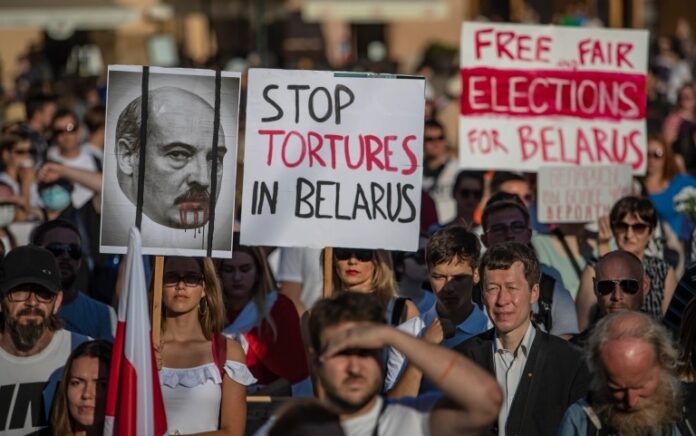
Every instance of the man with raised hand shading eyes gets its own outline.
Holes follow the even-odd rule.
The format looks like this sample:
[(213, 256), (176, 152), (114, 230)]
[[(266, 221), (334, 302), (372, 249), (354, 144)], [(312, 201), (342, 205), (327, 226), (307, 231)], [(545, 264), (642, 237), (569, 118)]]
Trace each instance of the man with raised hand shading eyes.
[(0, 422), (0, 435), (15, 436), (37, 433), (46, 427), (48, 415), (58, 379), (56, 375), (65, 363), (72, 349), (89, 338), (63, 330), (58, 314), (63, 298), (58, 264), (52, 254), (44, 248), (32, 246), (21, 246), (10, 251), (0, 265), (0, 369), (0, 410), (4, 417)]
[[(147, 139), (144, 176), (143, 213), (150, 219), (160, 225), (178, 229), (190, 229), (202, 227), (208, 223), (210, 215), (210, 202), (213, 159), (217, 160), (216, 178), (217, 182), (216, 196), (219, 195), (223, 166), (223, 159), (227, 151), (224, 133), (221, 127), (218, 133), (217, 156), (213, 156), (214, 108), (199, 96), (181, 88), (166, 86), (149, 92)], [(137, 204), (140, 151), (141, 98), (139, 97), (129, 103), (119, 116), (116, 128), (117, 179), (123, 192), (133, 204)]]

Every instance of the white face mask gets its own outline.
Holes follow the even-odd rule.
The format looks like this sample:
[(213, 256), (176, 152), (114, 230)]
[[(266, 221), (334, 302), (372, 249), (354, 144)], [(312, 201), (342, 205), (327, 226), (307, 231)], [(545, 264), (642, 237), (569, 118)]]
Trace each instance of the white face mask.
[(13, 222), (15, 217), (15, 205), (9, 204), (0, 205), (0, 228), (4, 228)]

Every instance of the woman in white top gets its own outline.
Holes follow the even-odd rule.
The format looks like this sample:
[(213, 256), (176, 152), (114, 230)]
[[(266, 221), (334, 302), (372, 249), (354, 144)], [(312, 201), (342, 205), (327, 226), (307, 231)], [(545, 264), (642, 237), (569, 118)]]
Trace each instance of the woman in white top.
[(169, 257), (165, 259), (164, 274), (162, 328), (162, 338), (159, 348), (161, 355), (160, 379), (170, 434), (243, 435), (246, 421), (246, 386), (256, 381), (245, 365), (244, 351), (236, 341), (224, 338), (220, 333), (223, 327), (223, 308), (220, 287), (212, 261), (207, 258)]

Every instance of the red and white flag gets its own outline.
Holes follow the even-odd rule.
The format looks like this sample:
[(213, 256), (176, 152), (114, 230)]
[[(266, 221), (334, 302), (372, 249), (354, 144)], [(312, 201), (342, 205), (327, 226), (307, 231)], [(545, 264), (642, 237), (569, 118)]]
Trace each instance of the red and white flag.
[(124, 280), (120, 296), (117, 329), (110, 370), (104, 431), (104, 436), (161, 436), (167, 432), (167, 423), (151, 336), (151, 329), (148, 312), (148, 303), (141, 248), (141, 235), (135, 227), (130, 232)]

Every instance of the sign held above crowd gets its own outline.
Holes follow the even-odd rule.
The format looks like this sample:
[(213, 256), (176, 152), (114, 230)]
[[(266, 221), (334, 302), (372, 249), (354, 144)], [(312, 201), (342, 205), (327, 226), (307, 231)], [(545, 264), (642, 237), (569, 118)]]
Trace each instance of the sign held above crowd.
[(463, 26), (461, 44), (461, 71), (462, 87), (459, 128), (460, 165), (467, 168), (512, 170), (533, 172), (545, 166), (562, 166), (569, 167), (620, 164), (629, 164), (635, 174), (644, 174), (646, 167), (646, 81), (648, 46), (648, 31), (618, 30), (465, 22)]
[(331, 72), (260, 69), (251, 69), (249, 73), (246, 121), (245, 162), (241, 227), (241, 243), (248, 245), (297, 246), (313, 247), (338, 246), (360, 248), (380, 248), (411, 251), (417, 249), (420, 209), (424, 100), (424, 80), (419, 77), (389, 76)]

